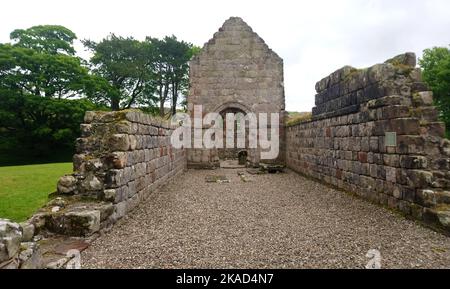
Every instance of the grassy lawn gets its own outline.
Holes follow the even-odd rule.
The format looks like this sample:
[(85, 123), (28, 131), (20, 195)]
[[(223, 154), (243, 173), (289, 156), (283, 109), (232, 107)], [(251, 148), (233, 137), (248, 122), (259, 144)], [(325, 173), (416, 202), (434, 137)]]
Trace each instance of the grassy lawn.
[(56, 190), (56, 185), (59, 178), (65, 174), (72, 172), (72, 163), (54, 163), (52, 164), (29, 165), (21, 166), (14, 166), (0, 167), (0, 218), (5, 218), (17, 221), (21, 221), (25, 220), (33, 214), (36, 210), (44, 205), (48, 200), (48, 195)]

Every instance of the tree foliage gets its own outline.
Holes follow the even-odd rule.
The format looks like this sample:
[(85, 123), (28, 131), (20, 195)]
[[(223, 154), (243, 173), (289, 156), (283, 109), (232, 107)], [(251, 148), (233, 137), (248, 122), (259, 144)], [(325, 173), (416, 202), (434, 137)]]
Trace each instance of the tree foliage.
[(80, 128), (85, 112), (89, 110), (102, 109), (86, 99), (80, 99), (72, 100), (48, 98), (32, 95), (26, 95), (8, 90), (0, 90), (0, 131), (1, 135), (0, 148), (1, 152), (16, 152), (20, 151), (32, 157), (45, 157), (59, 151), (73, 151), (74, 143), (75, 139), (80, 136)]
[(136, 40), (131, 37), (125, 38), (112, 34), (98, 43), (88, 40), (83, 41), (85, 46), (92, 50), (93, 54), (90, 60), (92, 67), (92, 71), (97, 75), (107, 80), (113, 89), (102, 95), (97, 96), (97, 101), (105, 102), (109, 102), (111, 109), (116, 110), (130, 108), (133, 104), (145, 103), (148, 96), (148, 92), (146, 84), (149, 80), (150, 74), (150, 65), (152, 62), (152, 47), (147, 43)]
[[(200, 49), (173, 36), (159, 39), (148, 37), (142, 42), (131, 37), (122, 37), (111, 34), (99, 42), (84, 40), (83, 44), (93, 53), (89, 62), (77, 57), (74, 47), (75, 33), (65, 27), (56, 25), (41, 25), (25, 29), (17, 29), (10, 33), (11, 43), (0, 43), (0, 163), (5, 155), (13, 155), (20, 151), (22, 155), (47, 158), (59, 151), (67, 151), (68, 158), (72, 155), (75, 139), (80, 135), (79, 126), (86, 111), (110, 108), (116, 110), (137, 107), (148, 113), (164, 115), (176, 113), (178, 105), (183, 104), (188, 88), (188, 61)], [(171, 106), (169, 111), (165, 106)]]
[(64, 98), (94, 94), (100, 90), (108, 90), (106, 81), (91, 75), (87, 67), (83, 66), (80, 58), (74, 56), (73, 41), (76, 37), (74, 33), (62, 26), (38, 26), (23, 30), (16, 30), (10, 34), (16, 44), (0, 44), (0, 88), (38, 96)]
[(62, 26), (54, 25), (41, 25), (39, 26), (35, 26), (28, 29), (18, 29), (13, 31), (10, 35), (10, 39), (14, 41), (16, 46), (20, 47), (29, 48), (39, 52), (42, 52), (51, 54), (64, 53), (70, 55), (75, 55), (75, 50), (73, 46), (73, 42), (77, 37), (72, 31)]
[(147, 37), (145, 41), (138, 41), (131, 37), (125, 38), (112, 34), (98, 43), (88, 40), (83, 41), (84, 45), (93, 51), (93, 55), (90, 60), (93, 72), (97, 75), (107, 79), (113, 90), (97, 99), (103, 101), (108, 101), (113, 110), (125, 109), (134, 106), (142, 107), (147, 110), (159, 105), (159, 111), (162, 116), (166, 113), (165, 106), (168, 102), (171, 108), (169, 113), (175, 113), (177, 105), (182, 101), (182, 97), (186, 94), (188, 86), (188, 62), (198, 49), (191, 44), (183, 41), (178, 41), (175, 36), (167, 37), (161, 40), (156, 38)]
[(446, 123), (447, 131), (449, 133), (450, 125), (450, 49), (446, 47), (436, 47), (424, 50), (423, 57), (419, 59), (419, 63), (423, 70), (423, 79), (429, 86), (433, 92), (435, 102), (440, 110), (442, 119)]
[(73, 41), (77, 37), (70, 30), (61, 26), (37, 26), (24, 30), (15, 30), (10, 34), (12, 43), (0, 44), (0, 150), (3, 155), (26, 155), (32, 158), (37, 157), (49, 158), (58, 151), (68, 151), (67, 156), (72, 155), (74, 143), (79, 134), (79, 126), (87, 110), (98, 109), (98, 107), (86, 99), (67, 100), (66, 98), (92, 96), (109, 89), (108, 84), (105, 80), (91, 74), (88, 68), (83, 65), (81, 59), (74, 55)]
[(186, 94), (189, 87), (189, 82), (188, 78), (189, 68), (188, 62), (197, 51), (198, 53), (198, 48), (189, 43), (182, 41), (178, 41), (176, 37), (172, 35), (169, 37), (167, 36), (161, 40), (148, 37), (146, 41), (150, 42), (156, 52), (154, 61), (152, 82), (159, 105), (160, 116), (165, 116), (164, 104), (168, 101), (170, 102), (170, 114), (175, 114), (177, 105), (178, 105), (182, 96)]

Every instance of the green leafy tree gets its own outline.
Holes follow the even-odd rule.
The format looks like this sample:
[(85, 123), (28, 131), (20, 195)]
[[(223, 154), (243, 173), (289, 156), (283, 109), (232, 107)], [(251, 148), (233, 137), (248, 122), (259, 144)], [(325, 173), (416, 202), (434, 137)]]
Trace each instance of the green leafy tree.
[(36, 51), (53, 54), (61, 53), (65, 53), (69, 55), (75, 55), (75, 50), (73, 47), (73, 42), (77, 37), (72, 31), (62, 26), (54, 25), (41, 25), (39, 26), (35, 26), (28, 29), (18, 29), (13, 31), (10, 35), (10, 39), (16, 43), (16, 46), (32, 49)]
[(176, 114), (177, 105), (183, 103), (183, 98), (186, 94), (189, 87), (189, 67), (188, 63), (194, 54), (199, 52), (199, 48), (191, 44), (183, 41), (180, 41), (173, 35), (169, 37), (167, 36), (161, 40), (148, 37), (147, 41), (151, 43), (156, 53), (156, 57), (153, 66), (153, 70), (152, 85), (155, 89), (155, 93), (159, 103), (160, 116), (166, 115), (165, 108), (165, 103), (170, 102), (170, 114)]
[(92, 71), (97, 75), (107, 80), (112, 88), (107, 94), (98, 95), (99, 98), (109, 102), (111, 109), (116, 110), (129, 108), (137, 104), (147, 103), (146, 97), (154, 92), (146, 85), (150, 76), (150, 66), (153, 60), (153, 51), (150, 43), (137, 41), (131, 37), (125, 38), (112, 34), (98, 43), (86, 39), (82, 43), (94, 53), (90, 60), (92, 65)]
[(86, 99), (73, 99), (75, 100), (63, 99), (45, 98), (38, 96), (24, 94), (20, 92), (2, 89), (0, 92), (0, 153), (5, 154), (16, 154), (20, 151), (23, 155), (32, 159), (45, 159), (62, 153), (68, 161), (73, 153), (75, 140), (80, 134), (80, 123), (82, 123), (85, 112), (89, 110), (94, 110), (105, 109), (94, 104)]
[[(73, 153), (74, 140), (79, 136), (79, 126), (86, 111), (101, 108), (84, 98), (79, 98), (85, 96), (93, 97), (110, 89), (108, 82), (100, 77), (90, 74), (89, 69), (83, 65), (82, 60), (74, 55), (73, 42), (76, 38), (75, 34), (68, 29), (61, 26), (37, 26), (24, 30), (15, 30), (10, 34), (12, 43), (0, 44), (0, 162), (6, 158), (13, 159), (23, 156), (29, 160), (33, 159), (50, 160), (61, 152), (67, 161)], [(72, 96), (79, 99), (68, 100)]]
[(449, 136), (450, 128), (450, 49), (446, 47), (435, 47), (433, 48), (424, 50), (423, 57), (419, 59), (419, 63), (423, 70), (423, 79), (429, 86), (433, 92), (434, 100), (440, 111), (442, 120), (446, 123), (447, 131), (447, 136)]
[(83, 66), (80, 58), (74, 56), (73, 40), (77, 37), (69, 30), (61, 26), (36, 26), (25, 30), (16, 30), (10, 34), (14, 44), (0, 44), (0, 87), (6, 89), (39, 96), (59, 98), (68, 98), (76, 96), (93, 95), (99, 91), (107, 91), (109, 87), (106, 81), (91, 75), (87, 67)]

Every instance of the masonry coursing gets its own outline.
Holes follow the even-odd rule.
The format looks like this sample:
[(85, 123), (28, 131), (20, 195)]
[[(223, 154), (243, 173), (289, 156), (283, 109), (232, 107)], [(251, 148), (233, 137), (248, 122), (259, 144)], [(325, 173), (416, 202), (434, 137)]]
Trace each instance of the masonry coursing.
[(5, 220), (0, 220), (0, 268), (60, 268), (70, 260), (64, 256), (54, 262), (45, 264), (39, 245), (42, 237), (50, 237), (54, 234), (89, 238), (109, 229), (112, 225), (131, 211), (142, 201), (146, 199), (157, 187), (166, 183), (186, 169), (186, 149), (174, 149), (170, 143), (170, 136), (175, 128), (165, 122), (138, 111), (128, 110), (117, 112), (87, 112), (82, 126), (82, 137), (77, 140), (77, 152), (74, 156), (74, 173), (61, 177), (57, 185), (57, 196), (24, 223), (18, 224)]
[[(280, 113), (280, 159), (291, 169), (383, 205), (399, 210), (405, 214), (450, 233), (450, 141), (444, 138), (445, 126), (438, 119), (438, 112), (433, 105), (432, 94), (422, 81), (420, 69), (416, 68), (416, 56), (409, 52), (367, 69), (357, 69), (347, 66), (316, 83), (316, 97), (312, 120), (284, 128), (283, 62), (242, 19), (231, 17), (191, 62), (190, 82), (191, 86), (188, 102), (190, 115), (194, 114), (193, 105), (203, 105), (203, 113), (230, 111)], [(39, 268), (45, 266), (52, 268), (62, 267), (69, 259), (58, 260), (51, 264), (43, 264), (39, 244), (40, 236), (56, 234), (88, 237), (109, 229), (116, 222), (131, 211), (157, 188), (183, 172), (188, 166), (215, 167), (219, 158), (215, 149), (174, 149), (170, 143), (170, 137), (176, 127), (138, 111), (127, 110), (118, 112), (87, 112), (82, 126), (82, 136), (77, 141), (77, 152), (73, 159), (74, 173), (61, 178), (57, 185), (57, 196), (26, 222), (20, 224), (0, 219), (0, 268)], [(255, 151), (249, 150), (250, 163), (260, 162)]]
[[(230, 17), (214, 36), (190, 62), (190, 90), (187, 99), (190, 115), (194, 113), (194, 105), (202, 105), (202, 115), (213, 112), (220, 113), (235, 109), (245, 114), (250, 113), (280, 113), (280, 130), (283, 135), (285, 107), (283, 61), (275, 52), (271, 50), (261, 37), (253, 31), (251, 27), (240, 18), (236, 17)], [(218, 157), (229, 154), (219, 152), (215, 149), (193, 149), (188, 151), (188, 166), (193, 167), (210, 167), (218, 164)], [(249, 162), (254, 163), (260, 162), (258, 150), (249, 149)], [(278, 161), (284, 162), (282, 153)]]
[[(422, 81), (420, 69), (416, 68), (415, 54), (407, 53), (367, 69), (360, 70), (347, 66), (335, 72), (317, 83), (316, 106), (313, 110), (313, 120), (288, 127), (286, 132), (287, 140), (286, 156), (287, 166), (303, 174), (315, 178), (383, 205), (389, 206), (417, 219), (446, 230), (450, 230), (450, 141), (444, 138), (445, 130), (444, 124), (438, 120), (438, 112), (433, 105), (432, 94)], [(386, 137), (392, 137), (392, 132), (396, 133), (396, 143), (386, 145)]]

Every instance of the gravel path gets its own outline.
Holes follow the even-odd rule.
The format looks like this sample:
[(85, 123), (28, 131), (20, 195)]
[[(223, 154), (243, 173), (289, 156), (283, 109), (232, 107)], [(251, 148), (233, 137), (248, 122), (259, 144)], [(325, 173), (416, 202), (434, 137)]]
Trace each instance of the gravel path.
[[(112, 230), (99, 238), (82, 255), (82, 266), (92, 268), (363, 268), (369, 260), (365, 255), (371, 249), (378, 249), (382, 256), (381, 264), (383, 268), (450, 268), (450, 238), (434, 232), (382, 208), (302, 177), (292, 172), (274, 175), (252, 175), (249, 182), (242, 182), (236, 170), (221, 170), (212, 171), (189, 171), (151, 195), (148, 201), (142, 204), (132, 213), (117, 223)], [(226, 175), (232, 183), (206, 183), (204, 178), (209, 175)]]

